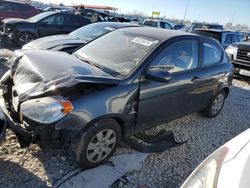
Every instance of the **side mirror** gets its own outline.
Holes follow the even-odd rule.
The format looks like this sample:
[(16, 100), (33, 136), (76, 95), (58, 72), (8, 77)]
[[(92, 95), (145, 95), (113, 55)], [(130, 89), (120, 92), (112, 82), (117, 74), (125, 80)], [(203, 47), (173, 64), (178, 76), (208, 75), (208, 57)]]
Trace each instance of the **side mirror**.
[(165, 69), (163, 68), (151, 67), (147, 72), (145, 76), (147, 78), (151, 80), (157, 81), (160, 82), (164, 82), (166, 83), (170, 81), (171, 79), (171, 73), (170, 73)]

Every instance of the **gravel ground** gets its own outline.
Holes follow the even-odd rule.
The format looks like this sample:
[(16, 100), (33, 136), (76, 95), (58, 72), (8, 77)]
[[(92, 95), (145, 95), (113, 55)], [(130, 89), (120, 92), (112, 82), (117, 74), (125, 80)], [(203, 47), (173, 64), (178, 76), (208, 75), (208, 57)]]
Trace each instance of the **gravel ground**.
[[(183, 145), (166, 151), (161, 153), (150, 154), (146, 161), (144, 166), (140, 171), (131, 173), (126, 176), (131, 180), (125, 184), (119, 184), (119, 187), (137, 187), (141, 186), (148, 187), (168, 187), (172, 188), (179, 187), (196, 166), (212, 152), (220, 146), (232, 138), (250, 127), (250, 84), (245, 81), (239, 80), (234, 80), (233, 85), (228, 98), (222, 111), (216, 118), (212, 119), (205, 118), (197, 114), (193, 114), (168, 123), (152, 129), (146, 132), (154, 133), (162, 129), (172, 130), (177, 141), (181, 142), (186, 141)], [(72, 159), (68, 156), (66, 151), (62, 150), (42, 150), (36, 145), (32, 145), (28, 148), (20, 149), (15, 136), (11, 131), (8, 131), (6, 140), (0, 147), (0, 187), (50, 187), (56, 184), (62, 177), (78, 168)], [(119, 148), (115, 154), (135, 152), (130, 148)]]

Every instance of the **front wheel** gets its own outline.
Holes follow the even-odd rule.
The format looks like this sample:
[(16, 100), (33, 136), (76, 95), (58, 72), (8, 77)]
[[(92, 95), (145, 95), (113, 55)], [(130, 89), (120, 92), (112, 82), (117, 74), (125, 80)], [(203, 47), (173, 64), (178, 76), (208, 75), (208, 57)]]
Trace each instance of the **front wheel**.
[(35, 37), (32, 33), (26, 32), (24, 32), (20, 34), (19, 39), (19, 44), (21, 47), (26, 44), (30, 42), (35, 39)]
[(207, 117), (212, 118), (218, 115), (221, 110), (222, 109), (226, 98), (226, 94), (224, 90), (223, 90), (218, 93), (217, 94), (212, 101), (208, 106), (208, 107), (201, 112), (201, 114)]
[(119, 124), (114, 120), (112, 119), (107, 119), (105, 120), (99, 121), (99, 122), (93, 125), (88, 129), (80, 136), (77, 138), (72, 143), (73, 148), (72, 148), (75, 154), (76, 162), (84, 169), (92, 168), (97, 166), (103, 163), (112, 156), (120, 140), (120, 135), (121, 133)]

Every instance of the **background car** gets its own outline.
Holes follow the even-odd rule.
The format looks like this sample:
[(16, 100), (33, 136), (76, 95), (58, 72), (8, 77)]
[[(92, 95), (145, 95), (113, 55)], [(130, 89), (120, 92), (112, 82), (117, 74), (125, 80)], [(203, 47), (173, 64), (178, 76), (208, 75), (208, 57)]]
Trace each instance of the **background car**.
[(54, 6), (46, 7), (43, 11), (43, 12), (54, 11), (67, 13), (71, 13), (75, 12), (75, 9), (71, 7), (63, 6), (61, 6), (57, 5), (59, 6)]
[(225, 50), (230, 44), (234, 43), (243, 41), (242, 40), (242, 38), (239, 32), (230, 31), (226, 30), (208, 29), (196, 29), (191, 32), (192, 33), (209, 37), (213, 38), (219, 41)]
[(74, 31), (67, 35), (58, 35), (46, 37), (41, 38), (28, 43), (21, 48), (24, 49), (38, 49), (47, 50), (64, 51), (68, 53), (71, 53), (78, 48), (83, 45), (107, 33), (120, 28), (131, 27), (139, 27), (139, 25), (132, 24), (128, 23), (112, 22), (97, 22), (99, 23), (95, 23), (84, 26)]
[(14, 1), (5, 0), (1, 0), (0, 3), (0, 25), (2, 24), (1, 21), (8, 18), (19, 18), (26, 19), (38, 14), (39, 14), (39, 11), (31, 5), (20, 2)]
[(76, 12), (76, 14), (81, 15), (88, 18), (93, 22), (118, 22), (118, 21), (115, 16), (112, 15), (108, 13), (106, 13), (99, 11), (91, 9), (79, 8), (78, 9)]
[(222, 109), (232, 83), (232, 74), (233, 66), (229, 62), (223, 49), (218, 42), (210, 38), (177, 31), (146, 27), (130, 27), (116, 30), (94, 40), (70, 55), (66, 53), (46, 50), (17, 50), (12, 58), (11, 69), (1, 78), (1, 86), (3, 90), (3, 96), (5, 103), (1, 103), (1, 108), (6, 117), (11, 118), (8, 122), (13, 131), (17, 133), (22, 147), (26, 147), (38, 140), (43, 145), (55, 144), (71, 146), (76, 160), (81, 167), (86, 168), (96, 167), (108, 159), (114, 152), (120, 140), (144, 130), (195, 112), (200, 112), (205, 116), (211, 118), (217, 116)]
[(166, 20), (150, 19), (145, 19), (142, 24), (142, 25), (151, 27), (155, 27), (160, 28), (169, 29), (173, 30), (175, 25), (175, 24), (171, 22)]
[(17, 43), (21, 46), (37, 38), (53, 35), (60, 34), (67, 34), (83, 26), (92, 23), (89, 19), (82, 16), (58, 12), (45, 12), (25, 20), (15, 19), (10, 20), (4, 22), (3, 28), (3, 32), (13, 41)]
[(250, 129), (249, 129), (234, 138), (218, 149), (214, 152), (201, 163), (192, 173), (183, 184), (180, 188), (191, 188), (195, 187), (210, 188), (223, 188), (227, 187), (242, 188), (248, 188), (250, 184), (249, 174), (250, 172)]
[(230, 60), (233, 64), (235, 68), (235, 73), (250, 77), (250, 42), (240, 42), (238, 43), (234, 43), (228, 46), (225, 51), (227, 53)]
[(214, 24), (204, 23), (203, 23), (196, 22), (192, 23), (186, 31), (189, 32), (191, 32), (196, 29), (203, 28), (208, 29), (212, 29), (223, 30), (223, 26), (218, 24)]

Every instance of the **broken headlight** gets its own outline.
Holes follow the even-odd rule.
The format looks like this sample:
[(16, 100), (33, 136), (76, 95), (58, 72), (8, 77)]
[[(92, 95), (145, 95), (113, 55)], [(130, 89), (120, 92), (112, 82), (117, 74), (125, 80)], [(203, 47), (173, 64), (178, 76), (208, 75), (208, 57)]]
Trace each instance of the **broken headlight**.
[(71, 111), (72, 111), (73, 107), (70, 101), (66, 100), (62, 100), (50, 97), (46, 97), (42, 98), (29, 100), (21, 104), (21, 111), (22, 115), (34, 121), (45, 124), (50, 124), (60, 120), (61, 119), (65, 116)]
[(220, 169), (228, 152), (229, 149), (227, 147), (223, 147), (218, 150), (211, 156), (210, 156), (202, 163), (198, 166), (195, 170), (188, 178), (181, 187), (182, 188), (212, 188), (217, 187), (217, 180), (219, 175)]

